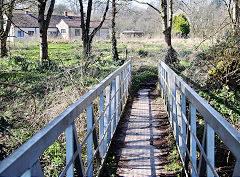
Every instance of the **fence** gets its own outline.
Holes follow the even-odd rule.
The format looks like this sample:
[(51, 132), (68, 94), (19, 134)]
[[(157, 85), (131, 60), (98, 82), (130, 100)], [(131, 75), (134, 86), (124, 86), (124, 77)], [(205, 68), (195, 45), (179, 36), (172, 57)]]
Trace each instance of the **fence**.
[[(66, 164), (60, 176), (72, 176), (76, 175), (81, 176), (89, 176), (98, 175), (103, 164), (114, 133), (127, 100), (129, 92), (129, 88), (131, 81), (131, 61), (128, 61), (121, 67), (107, 77), (101, 82), (67, 109), (44, 128), (36, 134), (14, 152), (0, 163), (0, 176), (43, 176), (43, 174), (39, 158), (44, 151), (65, 131), (66, 141)], [(75, 123), (77, 117), (85, 111), (86, 109), (87, 117), (87, 134), (79, 144)], [(97, 99), (99, 97), (99, 109), (98, 107), (99, 116), (96, 120), (94, 117), (93, 101)], [(87, 161), (85, 165), (82, 152), (83, 147), (87, 142)]]
[[(219, 154), (215, 154), (215, 144), (216, 134), (218, 136), (234, 155), (236, 160), (234, 169), (233, 176), (240, 176), (240, 133), (235, 129), (213, 108), (208, 104), (191, 88), (172, 70), (163, 62), (161, 61), (159, 65), (159, 80), (161, 87), (161, 94), (168, 111), (169, 118), (177, 144), (186, 175), (191, 174), (191, 176), (218, 176), (215, 167), (215, 157)], [(203, 135), (200, 139), (198, 134), (197, 130), (197, 111), (203, 118), (204, 126)], [(203, 142), (201, 144), (199, 139)]]

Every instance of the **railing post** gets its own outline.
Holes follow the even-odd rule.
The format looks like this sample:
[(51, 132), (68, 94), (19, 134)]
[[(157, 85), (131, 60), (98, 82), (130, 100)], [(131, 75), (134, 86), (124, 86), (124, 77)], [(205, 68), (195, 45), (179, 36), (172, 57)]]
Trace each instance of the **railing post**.
[(177, 108), (176, 104), (177, 105), (176, 90), (176, 79), (174, 75), (172, 79), (173, 90), (172, 91), (173, 97), (172, 102), (173, 100), (172, 108), (173, 106), (173, 114), (172, 118), (173, 120), (174, 132), (176, 139), (177, 145), (179, 145), (179, 139), (178, 134), (179, 136), (177, 125), (178, 127), (178, 121), (177, 112)]
[[(215, 167), (214, 163), (215, 165), (215, 153), (214, 149), (215, 145), (215, 134), (213, 129), (208, 123), (207, 126), (207, 157), (212, 167), (214, 168)], [(208, 164), (207, 166), (207, 176), (210, 177), (214, 176), (214, 175), (210, 167), (209, 166)]]
[[(182, 100), (181, 107), (181, 112), (182, 110), (181, 117), (181, 128), (182, 126), (181, 131), (183, 137), (182, 137), (185, 141), (186, 142), (187, 142), (186, 135), (186, 124), (185, 120), (187, 119), (186, 114), (186, 97), (184, 93), (182, 91), (181, 94), (181, 102)], [(184, 145), (182, 143), (182, 156), (184, 162), (185, 160), (185, 153), (186, 149)]]
[[(93, 150), (93, 137), (92, 133), (91, 133), (88, 138), (87, 141), (87, 166), (89, 166), (92, 160), (93, 156), (92, 152)], [(87, 108), (87, 133), (89, 133), (92, 127), (93, 121), (93, 113), (92, 108), (93, 110), (92, 104), (89, 104)], [(93, 166), (92, 164), (89, 168), (87, 176), (91, 177), (92, 175), (93, 177)]]
[[(196, 151), (196, 141), (191, 133), (190, 140), (190, 152), (192, 164), (190, 165), (192, 166), (191, 171), (191, 176), (193, 177), (197, 176), (197, 175), (194, 169), (197, 169)], [(191, 127), (192, 133), (196, 135), (196, 110), (195, 106), (191, 103), (190, 103), (191, 119)]]
[(117, 107), (116, 114), (116, 118), (117, 116), (116, 120), (117, 118), (116, 125), (116, 127), (118, 123), (120, 118), (120, 112), (121, 114), (120, 109), (120, 91), (121, 93), (120, 87), (121, 89), (120, 82), (120, 77), (119, 74), (116, 78), (116, 109)]
[(21, 175), (21, 177), (31, 177), (31, 169), (28, 170)]
[(116, 90), (116, 83), (115, 78), (112, 82), (112, 86), (111, 99), (112, 100), (111, 103), (111, 118), (110, 116), (111, 120), (113, 116), (113, 121), (111, 123), (111, 137), (112, 139), (116, 126), (116, 111), (115, 113), (116, 109), (115, 111), (116, 107), (116, 94), (115, 96)]
[(121, 90), (119, 91), (121, 92), (120, 96), (121, 104), (120, 102), (121, 109), (121, 113), (123, 110), (123, 98), (124, 88), (124, 84), (123, 80), (124, 82), (123, 72), (122, 70), (121, 74), (120, 85)]
[(107, 107), (105, 115), (106, 116), (104, 124), (104, 133), (105, 131), (109, 132), (107, 134), (107, 144), (110, 144), (111, 138), (111, 126), (107, 128), (108, 124), (110, 123), (111, 115), (111, 84), (107, 86), (106, 89), (106, 105)]
[[(104, 108), (104, 98), (103, 91), (102, 91), (99, 96), (99, 115), (102, 115), (100, 118), (99, 129), (99, 140), (100, 142), (103, 137), (104, 131), (104, 115), (101, 114), (103, 114)], [(104, 141), (103, 139), (101, 146), (100, 147), (100, 152), (101, 158), (103, 158), (105, 151), (104, 153), (104, 149), (106, 149), (106, 143), (105, 145)], [(106, 139), (105, 137), (104, 139)]]
[[(70, 126), (66, 128), (66, 163), (68, 164), (72, 159), (74, 151), (74, 139), (73, 124), (70, 125)], [(74, 176), (74, 170), (73, 165), (72, 163), (66, 173), (66, 176), (69, 177)]]
[[(180, 89), (176, 84), (176, 96), (177, 112), (177, 122), (176, 126), (178, 127), (176, 131), (177, 131), (178, 142), (179, 142), (178, 144), (180, 148), (180, 153), (182, 157), (183, 155), (183, 143), (181, 133), (182, 135), (182, 127), (183, 129), (182, 125), (181, 108), (181, 94)], [(180, 128), (180, 132), (179, 134), (179, 130)]]

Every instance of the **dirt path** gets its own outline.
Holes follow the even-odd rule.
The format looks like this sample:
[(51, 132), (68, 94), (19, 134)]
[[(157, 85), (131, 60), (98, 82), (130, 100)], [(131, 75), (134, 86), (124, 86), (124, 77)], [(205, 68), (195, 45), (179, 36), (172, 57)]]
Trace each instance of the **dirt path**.
[(127, 106), (126, 114), (122, 117), (117, 130), (113, 139), (107, 164), (103, 171), (102, 176), (109, 176), (113, 174), (117, 176), (175, 176), (177, 173), (165, 170), (164, 167), (168, 163), (169, 149), (169, 145), (172, 140), (169, 136), (171, 129), (169, 125), (167, 115), (159, 96), (150, 89), (143, 89), (138, 92), (138, 96), (133, 99)]

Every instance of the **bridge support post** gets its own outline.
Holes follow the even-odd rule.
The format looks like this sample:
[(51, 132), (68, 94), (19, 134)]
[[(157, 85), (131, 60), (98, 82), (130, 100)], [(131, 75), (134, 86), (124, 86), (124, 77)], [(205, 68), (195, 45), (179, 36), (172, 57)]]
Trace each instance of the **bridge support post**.
[[(68, 164), (72, 159), (74, 151), (74, 139), (73, 124), (70, 125), (70, 126), (66, 128), (66, 163)], [(74, 168), (72, 163), (66, 173), (66, 176), (69, 177), (74, 176)]]
[(111, 100), (111, 117), (109, 118), (113, 119), (111, 122), (111, 138), (112, 138), (115, 131), (116, 125), (116, 121), (117, 123), (116, 118), (116, 80), (114, 80), (112, 81), (112, 85)]
[[(187, 142), (186, 135), (186, 124), (185, 120), (187, 120), (186, 113), (186, 97), (184, 93), (182, 91), (181, 93), (181, 126), (182, 140), (183, 138), (185, 142)], [(186, 149), (184, 144), (182, 144), (182, 156), (184, 162), (185, 160), (185, 155)]]
[[(87, 176), (91, 177), (92, 175), (93, 177), (93, 165), (91, 163), (93, 156), (92, 151), (93, 153), (93, 137), (92, 133), (91, 133), (88, 138), (87, 141), (87, 163), (88, 169)], [(93, 110), (92, 104), (89, 104), (88, 108), (87, 106), (87, 133), (89, 133), (91, 131), (93, 122), (92, 119), (93, 121), (93, 113), (92, 108)]]
[[(215, 158), (215, 149), (214, 151), (215, 143), (215, 134), (213, 129), (208, 123), (207, 126), (207, 157), (212, 167), (214, 168), (215, 161), (214, 156)], [(209, 165), (207, 165), (207, 176), (210, 177), (214, 176), (214, 175)]]
[[(103, 113), (104, 109), (104, 98), (103, 91), (102, 91), (99, 96), (99, 114), (100, 118), (99, 129), (99, 141), (100, 139), (100, 142), (103, 137), (104, 133), (104, 117)], [(103, 139), (105, 140), (103, 140), (101, 145), (100, 146), (100, 153), (102, 159), (105, 153), (106, 145), (105, 141), (106, 139), (106, 138)]]
[(196, 135), (196, 110), (195, 106), (191, 103), (190, 102), (191, 124), (191, 131), (193, 132), (191, 133), (190, 134), (190, 147), (191, 169), (191, 175), (192, 177), (196, 177), (197, 176), (196, 171), (197, 167), (196, 152), (196, 140), (195, 140), (193, 135), (192, 134), (193, 133), (194, 134)]
[(116, 78), (116, 118), (117, 116), (116, 121), (117, 119), (116, 123), (116, 127), (120, 119), (120, 112), (121, 114), (120, 110), (121, 112), (120, 107), (120, 91), (121, 93), (120, 87), (121, 89), (120, 82), (120, 76), (119, 74)]
[(105, 115), (106, 119), (105, 117), (104, 128), (104, 132), (107, 131), (107, 144), (106, 149), (110, 143), (111, 139), (111, 126), (112, 125), (108, 126), (111, 122), (110, 123), (111, 117), (111, 84), (107, 86), (106, 89), (106, 111)]

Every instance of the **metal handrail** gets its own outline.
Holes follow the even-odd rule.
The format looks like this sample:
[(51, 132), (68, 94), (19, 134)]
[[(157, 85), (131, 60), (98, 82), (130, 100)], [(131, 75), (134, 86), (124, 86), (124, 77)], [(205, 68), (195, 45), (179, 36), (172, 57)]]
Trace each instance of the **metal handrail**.
[[(170, 122), (172, 126), (173, 132), (176, 139), (180, 156), (185, 168), (186, 152), (189, 157), (189, 160), (191, 164), (191, 176), (200, 176), (206, 174), (198, 174), (203, 169), (198, 169), (197, 173), (197, 160), (196, 147), (198, 146), (201, 154), (201, 158), (203, 157), (207, 165), (207, 170), (205, 171), (208, 176), (218, 176), (215, 167), (215, 150), (214, 152), (215, 144), (215, 134), (217, 134), (223, 142), (230, 150), (236, 158), (235, 168), (234, 169), (233, 176), (240, 176), (240, 170), (239, 166), (240, 162), (240, 133), (231, 125), (210, 105), (202, 98), (190, 87), (171, 69), (162, 61), (159, 64), (159, 80), (161, 87), (161, 94), (167, 108)], [(203, 147), (197, 137), (196, 118), (196, 110), (201, 114), (205, 121), (206, 131), (206, 147)], [(189, 119), (187, 119), (186, 110), (186, 99), (189, 99), (191, 109)], [(190, 148), (188, 149), (187, 145), (187, 141), (186, 133), (188, 130), (190, 137)], [(199, 168), (206, 168), (199, 164)], [(186, 174), (187, 172), (186, 168), (185, 170)]]
[[(122, 66), (108, 76), (91, 90), (79, 99), (45, 127), (37, 133), (10, 155), (0, 163), (0, 176), (43, 176), (43, 174), (39, 160), (39, 158), (46, 149), (65, 131), (66, 137), (66, 166), (60, 176), (74, 176), (74, 165), (79, 163), (79, 166), (75, 166), (77, 172), (79, 176), (93, 176), (93, 171), (99, 172), (104, 161), (111, 142), (112, 137), (115, 131), (122, 112), (126, 103), (130, 85), (131, 85), (131, 61), (129, 60)], [(87, 169), (85, 169), (81, 155), (82, 146), (78, 141), (74, 120), (85, 110), (87, 110), (87, 137), (84, 138), (84, 144), (87, 140)], [(92, 103), (98, 97), (100, 98), (99, 107), (99, 118), (94, 120)], [(102, 165), (97, 169), (93, 169), (93, 160), (96, 156), (98, 151), (100, 155), (99, 163)], [(95, 131), (94, 135), (94, 128), (97, 132), (97, 126), (99, 123), (99, 136)], [(100, 142), (93, 142), (95, 137)], [(97, 147), (93, 147), (93, 143), (97, 143)], [(106, 95), (106, 99), (104, 101), (104, 94)]]

